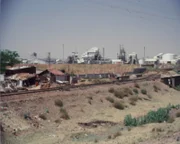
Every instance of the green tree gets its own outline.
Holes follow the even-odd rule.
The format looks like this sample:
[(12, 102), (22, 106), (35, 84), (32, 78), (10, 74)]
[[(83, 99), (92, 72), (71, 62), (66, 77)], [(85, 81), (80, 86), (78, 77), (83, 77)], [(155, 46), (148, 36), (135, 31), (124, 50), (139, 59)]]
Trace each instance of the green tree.
[(1, 52), (0, 50), (0, 59), (1, 57), (0, 62), (0, 73), (4, 73), (6, 68), (6, 66), (12, 66), (21, 62), (20, 61), (18, 58), (19, 58), (19, 54), (15, 51), (6, 50), (2, 50)]

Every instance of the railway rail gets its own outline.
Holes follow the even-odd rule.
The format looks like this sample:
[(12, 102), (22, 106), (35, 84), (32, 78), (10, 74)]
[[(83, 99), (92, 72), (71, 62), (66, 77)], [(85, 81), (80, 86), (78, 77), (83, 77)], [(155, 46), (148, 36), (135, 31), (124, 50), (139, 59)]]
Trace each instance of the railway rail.
[(110, 82), (102, 82), (93, 84), (81, 85), (75, 85), (63, 86), (51, 88), (43, 89), (36, 90), (22, 91), (16, 92), (4, 93), (0, 93), (0, 97), (2, 98), (3, 97), (7, 97), (17, 95), (29, 94), (36, 93), (48, 92), (53, 91), (59, 90), (60, 91), (66, 91), (72, 89), (79, 88), (83, 88), (95, 86), (102, 85), (115, 84), (119, 84), (119, 85), (135, 82), (148, 81), (155, 80), (160, 78), (160, 75), (154, 74), (152, 75), (151, 75), (144, 77), (139, 78), (131, 80), (130, 79), (126, 80), (121, 80), (123, 81), (118, 80)]

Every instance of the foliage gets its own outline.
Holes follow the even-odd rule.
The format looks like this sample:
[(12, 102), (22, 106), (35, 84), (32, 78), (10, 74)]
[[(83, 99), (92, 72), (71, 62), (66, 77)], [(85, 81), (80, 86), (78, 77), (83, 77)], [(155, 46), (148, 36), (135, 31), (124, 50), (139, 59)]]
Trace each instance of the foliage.
[(147, 94), (147, 93), (146, 89), (141, 89), (141, 93), (145, 95)]
[(61, 100), (57, 99), (56, 101), (55, 99), (55, 105), (61, 107), (63, 107), (63, 102)]
[(161, 89), (155, 85), (153, 87), (155, 92), (157, 92)]
[(21, 62), (19, 61), (18, 57), (19, 59), (19, 54), (15, 51), (6, 50), (2, 50), (1, 52), (0, 50), (1, 61), (1, 65), (0, 70), (1, 68), (0, 72), (2, 73), (5, 72), (6, 66), (12, 66)]
[(136, 101), (138, 101), (138, 97), (137, 96), (133, 96), (129, 98), (130, 104), (132, 105), (136, 105)]
[(110, 97), (106, 97), (106, 100), (112, 103), (114, 103), (114, 99)]
[(160, 108), (156, 111), (152, 111), (148, 112), (148, 114), (147, 115), (136, 118), (134, 118), (130, 115), (126, 115), (125, 119), (124, 120), (124, 124), (127, 126), (137, 126), (149, 123), (161, 123), (165, 121), (173, 122), (174, 121), (170, 119), (169, 116), (169, 111), (174, 108), (179, 109), (180, 107), (180, 105), (175, 105), (177, 106), (171, 105), (169, 105), (165, 108)]
[(117, 137), (122, 135), (121, 132), (116, 132), (114, 135), (114, 139)]
[(180, 91), (180, 85), (179, 85), (174, 88), (178, 91)]
[(123, 110), (125, 107), (123, 103), (121, 102), (117, 102), (119, 101), (115, 102), (113, 106), (117, 109)]
[(131, 89), (129, 88), (124, 88), (123, 91), (128, 94), (133, 95), (133, 93)]
[(110, 93), (114, 93), (114, 91), (115, 91), (113, 87), (112, 86), (109, 90)]
[(69, 120), (70, 118), (66, 110), (62, 108), (60, 109), (61, 117), (62, 118), (66, 120)]
[(180, 117), (180, 112), (177, 112), (176, 115), (176, 117)]
[(129, 96), (128, 95), (129, 93), (130, 92), (124, 89), (121, 90), (119, 89), (117, 90), (115, 90), (114, 95), (115, 97), (123, 99), (122, 98)]
[(135, 82), (134, 87), (139, 88), (140, 88), (139, 84), (137, 82), (136, 84)]
[(136, 95), (137, 94), (139, 93), (137, 89), (133, 89), (133, 91)]
[(45, 114), (40, 114), (39, 117), (44, 120), (48, 119), (47, 118)]

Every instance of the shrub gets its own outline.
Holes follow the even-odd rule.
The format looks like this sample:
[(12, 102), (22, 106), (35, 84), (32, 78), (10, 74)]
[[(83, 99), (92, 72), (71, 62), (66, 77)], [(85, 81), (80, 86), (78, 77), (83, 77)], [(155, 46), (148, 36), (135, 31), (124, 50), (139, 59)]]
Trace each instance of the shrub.
[(80, 82), (85, 82), (86, 80), (85, 79), (81, 79)]
[(127, 96), (128, 94), (133, 95), (133, 93), (131, 89), (129, 88), (124, 88), (123, 90), (125, 94), (126, 92)]
[(132, 118), (132, 116), (131, 115), (127, 115), (124, 120), (124, 124), (127, 126), (135, 126), (142, 125), (148, 123), (156, 123), (156, 122), (160, 123), (168, 120), (169, 118), (169, 111), (173, 108), (178, 106), (170, 106), (172, 105), (169, 106), (165, 108), (160, 108), (156, 111), (152, 111), (148, 112), (148, 114), (144, 116), (136, 118)]
[(180, 117), (180, 112), (177, 112), (176, 115), (176, 117)]
[(70, 118), (66, 110), (62, 108), (60, 109), (61, 117), (62, 118), (66, 120), (70, 119)]
[(112, 103), (114, 103), (114, 99), (110, 97), (106, 97), (106, 100)]
[(136, 104), (136, 102), (132, 101), (130, 101), (130, 104), (135, 106)]
[(92, 103), (91, 100), (88, 100), (88, 102), (91, 106)]
[(139, 84), (137, 82), (136, 84), (135, 82), (134, 87), (139, 88), (140, 88)]
[(133, 89), (133, 91), (136, 95), (137, 94), (139, 93), (137, 89)]
[(58, 119), (53, 122), (57, 123), (61, 123), (61, 120)]
[(114, 93), (115, 89), (114, 91), (114, 88), (110, 87), (112, 88), (108, 88), (110, 89), (108, 90), (110, 93)]
[(123, 103), (121, 102), (115, 102), (114, 105), (115, 108), (118, 109), (123, 110), (125, 107)]
[(138, 101), (138, 97), (137, 96), (133, 96), (129, 98), (130, 101), (134, 101), (134, 102)]
[(114, 134), (114, 138), (115, 138), (122, 135), (121, 132), (118, 132)]
[(127, 96), (128, 96), (128, 92), (123, 90), (115, 90), (114, 95), (115, 96), (118, 98), (124, 99), (123, 98)]
[(111, 139), (112, 138), (110, 134), (108, 137), (108, 139)]
[(145, 95), (147, 94), (147, 93), (146, 89), (141, 89), (141, 93)]
[(161, 89), (155, 85), (153, 87), (155, 92), (157, 92)]
[(61, 100), (57, 99), (56, 101), (55, 99), (55, 105), (61, 107), (63, 107), (63, 102)]
[(48, 119), (47, 118), (45, 114), (40, 114), (39, 117), (44, 120)]
[(99, 141), (96, 139), (93, 141), (96, 143)]
[(174, 88), (178, 91), (180, 91), (180, 85), (179, 85)]
[(172, 123), (176, 120), (172, 117), (168, 117), (170, 118), (166, 121), (169, 123)]
[(93, 97), (91, 96), (86, 97), (90, 100), (93, 100)]

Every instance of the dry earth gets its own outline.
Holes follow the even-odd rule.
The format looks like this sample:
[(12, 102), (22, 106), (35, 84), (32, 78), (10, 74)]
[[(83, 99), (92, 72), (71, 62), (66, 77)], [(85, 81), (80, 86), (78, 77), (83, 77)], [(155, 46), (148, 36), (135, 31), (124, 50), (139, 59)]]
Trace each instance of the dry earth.
[[(137, 117), (145, 114), (151, 110), (155, 110), (161, 107), (165, 107), (169, 104), (180, 104), (180, 92), (170, 89), (165, 85), (157, 81), (153, 82), (143, 82), (139, 83), (140, 87), (138, 96), (139, 98), (135, 105), (131, 105), (128, 98), (136, 95), (134, 94), (122, 99), (117, 98), (111, 93), (107, 91), (112, 87), (115, 89), (121, 89), (124, 87), (134, 90), (134, 84), (118, 85), (113, 85), (99, 86), (83, 89), (77, 89), (70, 91), (63, 92), (59, 91), (45, 93), (34, 97), (30, 97), (25, 100), (13, 101), (6, 102), (8, 106), (6, 110), (1, 107), (0, 116), (0, 120), (5, 132), (2, 133), (2, 143), (9, 144), (83, 144), (89, 143), (112, 144), (134, 144), (138, 143), (147, 144), (156, 144), (167, 143), (171, 144), (180, 143), (180, 118), (175, 118), (175, 121), (171, 123), (156, 123), (135, 127), (126, 127), (123, 123), (124, 117), (128, 114)], [(110, 97), (117, 101), (123, 102), (126, 107), (124, 110), (120, 110), (113, 107), (113, 104), (106, 100), (106, 97)], [(60, 107), (55, 105), (55, 100), (58, 99), (62, 100), (64, 109), (66, 110), (70, 118), (69, 120), (62, 119), (62, 111)], [(103, 123), (99, 125), (93, 125), (93, 127), (88, 126), (84, 127), (77, 124), (80, 122), (82, 123), (95, 121), (98, 120), (114, 122), (116, 124), (107, 123)], [(147, 89), (147, 95), (140, 94), (141, 89)], [(47, 119), (45, 120), (39, 118), (39, 114), (44, 114)], [(31, 118), (30, 120), (24, 119), (25, 114), (29, 114)], [(153, 86), (156, 85), (160, 90), (155, 93)], [(13, 133), (13, 129), (17, 129), (15, 135)], [(158, 129), (157, 131), (153, 131), (153, 129)], [(1, 105), (5, 105), (5, 101)]]

